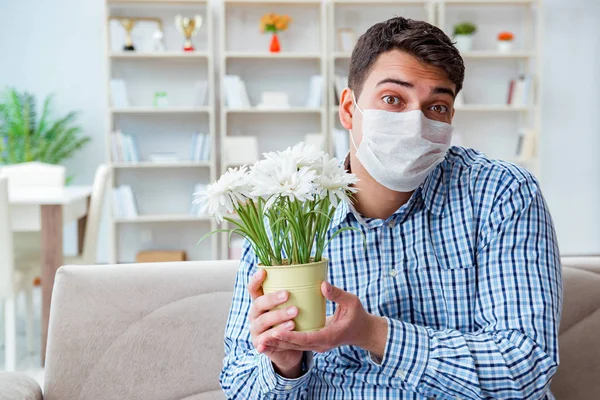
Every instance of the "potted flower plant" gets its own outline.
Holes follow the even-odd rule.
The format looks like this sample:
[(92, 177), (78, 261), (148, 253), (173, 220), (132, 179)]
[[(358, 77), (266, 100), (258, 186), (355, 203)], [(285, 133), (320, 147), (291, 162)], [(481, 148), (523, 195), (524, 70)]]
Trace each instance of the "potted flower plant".
[[(351, 186), (358, 181), (355, 175), (346, 172), (340, 162), (312, 146), (301, 143), (284, 151), (268, 153), (251, 167), (231, 168), (197, 198), (196, 202), (204, 204), (203, 211), (215, 217), (219, 223), (226, 219), (234, 228), (215, 231), (205, 236), (218, 232), (236, 233), (247, 239), (259, 261), (259, 267), (267, 271), (263, 287), (264, 294), (285, 290), (289, 292), (289, 301), (278, 308), (294, 305), (300, 310), (294, 321), (297, 331), (314, 331), (325, 326), (325, 300), (320, 290), (321, 283), (327, 279), (328, 260), (323, 257), (323, 253), (329, 242), (338, 234), (351, 228), (340, 229), (328, 238), (327, 232), (336, 207), (342, 202), (349, 202), (356, 189)], [(237, 217), (225, 215), (235, 213)]]
[(514, 34), (510, 32), (506, 31), (504, 32), (500, 32), (497, 37), (498, 41), (497, 43), (499, 52), (506, 53), (511, 52), (513, 49), (514, 38)]
[(458, 50), (462, 52), (467, 52), (471, 50), (473, 46), (473, 36), (477, 29), (476, 25), (472, 23), (468, 22), (463, 22), (454, 26), (454, 34), (455, 44)]
[(279, 32), (287, 30), (289, 23), (293, 20), (287, 15), (280, 15), (273, 13), (266, 13), (261, 19), (260, 24), (260, 28), (262, 33), (271, 33), (272, 35), (270, 47), (270, 52), (280, 52), (281, 49), (279, 40), (278, 33)]

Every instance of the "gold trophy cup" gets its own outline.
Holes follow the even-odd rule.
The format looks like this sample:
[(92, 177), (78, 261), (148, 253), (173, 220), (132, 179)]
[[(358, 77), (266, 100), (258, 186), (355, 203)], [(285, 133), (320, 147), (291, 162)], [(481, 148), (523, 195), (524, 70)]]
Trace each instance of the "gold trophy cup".
[(125, 43), (123, 47), (123, 51), (135, 51), (135, 47), (132, 40), (132, 32), (137, 22), (142, 21), (147, 21), (154, 22), (158, 25), (158, 30), (163, 31), (162, 26), (162, 20), (158, 18), (148, 17), (110, 17), (110, 20), (115, 20), (119, 22), (126, 32), (126, 36)]
[(121, 18), (120, 17), (119, 22), (126, 32), (126, 42), (122, 49), (125, 51), (135, 51), (135, 46), (133, 45), (131, 33), (137, 21), (134, 19), (125, 18)]
[(183, 51), (193, 51), (195, 50), (191, 41), (192, 37), (196, 35), (202, 24), (202, 15), (197, 15), (193, 18), (183, 17), (180, 15), (175, 16), (175, 24), (180, 33), (184, 35), (185, 39)]

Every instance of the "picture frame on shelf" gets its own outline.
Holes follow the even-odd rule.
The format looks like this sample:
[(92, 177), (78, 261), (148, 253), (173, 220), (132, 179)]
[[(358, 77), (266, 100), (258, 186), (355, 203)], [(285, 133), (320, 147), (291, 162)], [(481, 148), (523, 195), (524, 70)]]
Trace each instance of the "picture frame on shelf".
[(113, 108), (128, 108), (130, 105), (127, 93), (126, 85), (124, 80), (120, 79), (110, 79), (111, 99)]
[(337, 31), (338, 37), (338, 41), (339, 47), (342, 52), (348, 53), (352, 52), (353, 49), (356, 43), (357, 39), (355, 31), (351, 28), (339, 28)]
[(223, 144), (225, 168), (234, 167), (248, 164), (252, 164), (259, 159), (258, 140), (257, 136), (241, 135), (236, 136), (229, 136), (224, 138)]

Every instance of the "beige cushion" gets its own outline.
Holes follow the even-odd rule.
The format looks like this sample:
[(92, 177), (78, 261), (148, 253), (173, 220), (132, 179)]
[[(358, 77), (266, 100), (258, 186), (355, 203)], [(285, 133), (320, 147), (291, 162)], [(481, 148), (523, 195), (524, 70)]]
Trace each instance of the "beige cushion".
[(0, 372), (0, 399), (5, 400), (42, 400), (42, 393), (41, 389), (35, 380), (23, 374), (19, 373)]
[(595, 400), (599, 398), (600, 388), (600, 338), (598, 334), (600, 330), (600, 274), (593, 271), (600, 271), (600, 258), (563, 259), (563, 277), (564, 297), (559, 339), (560, 355), (560, 366), (552, 382), (552, 391), (558, 400)]
[(223, 358), (223, 337), (237, 266), (237, 262), (193, 262), (187, 263), (145, 264), (109, 266), (71, 266), (61, 268), (57, 274), (53, 295), (46, 367), (44, 398), (48, 400), (123, 399), (223, 399), (218, 380)]

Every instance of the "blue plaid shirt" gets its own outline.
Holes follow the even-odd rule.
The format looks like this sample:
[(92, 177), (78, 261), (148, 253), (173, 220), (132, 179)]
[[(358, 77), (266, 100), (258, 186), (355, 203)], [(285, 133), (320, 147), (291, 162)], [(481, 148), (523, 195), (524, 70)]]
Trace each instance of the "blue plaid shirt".
[[(251, 342), (248, 317), (251, 301), (246, 286), (256, 269), (257, 259), (248, 245), (244, 248), (225, 336), (225, 358), (220, 382), (228, 398), (243, 399), (429, 399), (553, 399), (548, 387), (558, 364), (558, 331), (562, 301), (561, 268), (553, 224), (536, 180), (523, 169), (508, 163), (490, 160), (474, 150), (452, 147), (443, 161), (414, 193), (408, 202), (387, 219), (364, 219), (346, 205), (340, 206), (334, 215), (329, 234), (349, 225), (361, 231), (345, 231), (333, 240), (324, 256), (330, 259), (329, 280), (332, 284), (357, 295), (368, 312), (386, 318), (388, 323), (387, 342), (382, 360), (374, 360), (366, 350), (352, 346), (343, 346), (324, 353), (315, 353), (308, 371), (299, 379), (286, 379), (276, 374), (267, 356), (257, 353)], [(336, 306), (328, 301), (327, 314), (333, 314)], [(365, 250), (362, 234), (368, 242)]]

